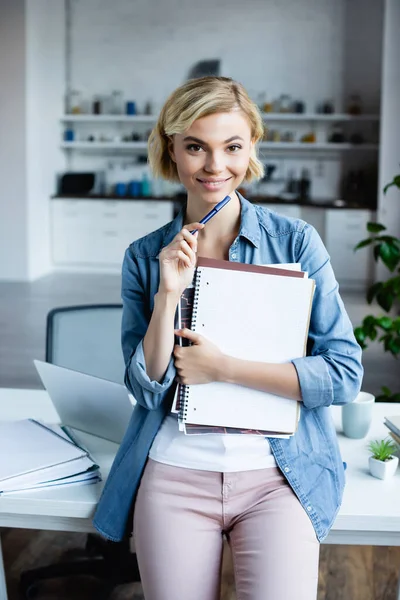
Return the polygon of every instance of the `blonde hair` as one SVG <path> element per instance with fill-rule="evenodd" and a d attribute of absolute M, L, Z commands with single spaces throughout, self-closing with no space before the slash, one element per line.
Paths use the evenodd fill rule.
<path fill-rule="evenodd" d="M 227 77 L 208 76 L 189 80 L 169 95 L 161 111 L 158 120 L 149 137 L 148 144 L 148 160 L 154 175 L 170 181 L 178 182 L 179 178 L 176 165 L 170 156 L 169 149 L 173 135 L 187 130 L 195 120 L 211 114 L 236 110 L 242 111 L 247 118 L 251 128 L 251 137 L 255 144 L 262 138 L 264 131 L 263 121 L 257 106 L 250 98 L 243 85 Z M 264 173 L 264 167 L 258 158 L 255 145 L 252 146 L 249 164 L 244 180 L 248 182 L 262 177 Z"/>

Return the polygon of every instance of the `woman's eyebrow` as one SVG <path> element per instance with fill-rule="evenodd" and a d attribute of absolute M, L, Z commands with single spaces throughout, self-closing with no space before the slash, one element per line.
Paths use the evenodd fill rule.
<path fill-rule="evenodd" d="M 193 141 L 199 144 L 207 145 L 208 144 L 204 141 L 200 139 L 193 136 L 188 136 L 183 139 L 184 142 L 189 141 Z M 237 135 L 235 135 L 228 139 L 223 142 L 223 144 L 225 144 L 233 141 L 238 139 L 243 141 L 245 140 L 241 137 Z"/>

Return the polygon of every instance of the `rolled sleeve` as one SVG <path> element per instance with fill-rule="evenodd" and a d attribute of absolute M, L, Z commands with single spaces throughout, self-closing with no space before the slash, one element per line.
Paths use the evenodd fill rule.
<path fill-rule="evenodd" d="M 310 351 L 308 356 L 292 360 L 297 372 L 304 406 L 310 409 L 333 404 L 341 405 L 353 401 L 360 389 L 363 375 L 363 368 L 361 362 L 361 349 L 354 336 L 353 328 L 339 293 L 339 287 L 334 274 L 327 251 L 316 230 L 306 223 L 299 238 L 296 256 L 303 270 L 308 272 L 310 278 L 314 279 L 316 284 L 310 321 L 309 334 Z"/>
<path fill-rule="evenodd" d="M 321 406 L 330 406 L 333 402 L 334 398 L 334 394 L 332 381 L 327 364 L 322 356 L 312 356 L 292 360 L 297 372 L 304 406 L 309 409 L 312 409 Z"/>
<path fill-rule="evenodd" d="M 150 379 L 147 373 L 146 365 L 143 347 L 143 340 L 141 340 L 138 345 L 134 355 L 131 360 L 130 373 L 136 381 L 143 389 L 155 394 L 159 394 L 165 391 L 170 387 L 174 380 L 176 371 L 174 365 L 173 359 L 171 358 L 166 372 L 161 382 Z"/>

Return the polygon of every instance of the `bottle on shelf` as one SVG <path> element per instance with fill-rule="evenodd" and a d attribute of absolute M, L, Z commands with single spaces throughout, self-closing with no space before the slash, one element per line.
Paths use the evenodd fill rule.
<path fill-rule="evenodd" d="M 122 91 L 118 90 L 114 90 L 111 95 L 111 113 L 115 115 L 119 115 L 123 114 L 123 95 Z"/>
<path fill-rule="evenodd" d="M 142 178 L 142 193 L 143 197 L 151 197 L 152 193 L 151 184 L 151 182 L 147 173 L 143 171 Z"/>
<path fill-rule="evenodd" d="M 81 114 L 82 110 L 82 97 L 81 93 L 77 90 L 70 90 L 66 95 L 66 112 L 69 114 Z"/>
<path fill-rule="evenodd" d="M 309 170 L 304 168 L 301 173 L 301 177 L 299 181 L 298 194 L 299 192 L 299 200 L 306 201 L 310 199 L 311 187 L 311 183 L 310 174 Z"/>
<path fill-rule="evenodd" d="M 352 94 L 350 97 L 347 109 L 348 113 L 352 115 L 360 115 L 362 112 L 362 102 L 361 98 L 359 94 Z"/>

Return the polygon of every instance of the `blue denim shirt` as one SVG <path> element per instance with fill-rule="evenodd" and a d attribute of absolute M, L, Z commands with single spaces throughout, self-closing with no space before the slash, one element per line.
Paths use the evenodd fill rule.
<path fill-rule="evenodd" d="M 360 390 L 363 372 L 361 364 L 361 350 L 353 335 L 353 329 L 340 296 L 328 253 L 315 229 L 304 221 L 283 216 L 264 207 L 253 205 L 238 194 L 241 202 L 241 224 L 239 233 L 229 249 L 229 261 L 253 264 L 269 264 L 300 262 L 302 267 L 316 283 L 310 324 L 307 356 L 292 361 L 297 371 L 303 402 L 298 430 L 290 439 L 269 438 L 272 452 L 279 467 L 302 504 L 314 527 L 317 537 L 321 541 L 326 537 L 340 507 L 344 486 L 344 469 L 329 408 L 331 404 L 341 405 L 352 401 Z M 138 401 L 106 483 L 94 517 L 94 526 L 110 540 L 119 541 L 131 533 L 134 502 L 149 450 L 165 416 L 170 409 L 174 390 L 175 369 L 172 357 L 162 382 L 151 381 L 147 374 L 142 342 L 150 320 L 159 283 L 159 254 L 161 249 L 171 241 L 183 226 L 184 208 L 171 223 L 132 243 L 125 253 L 122 274 L 123 317 L 122 322 L 122 344 L 126 367 L 126 385 Z"/>

